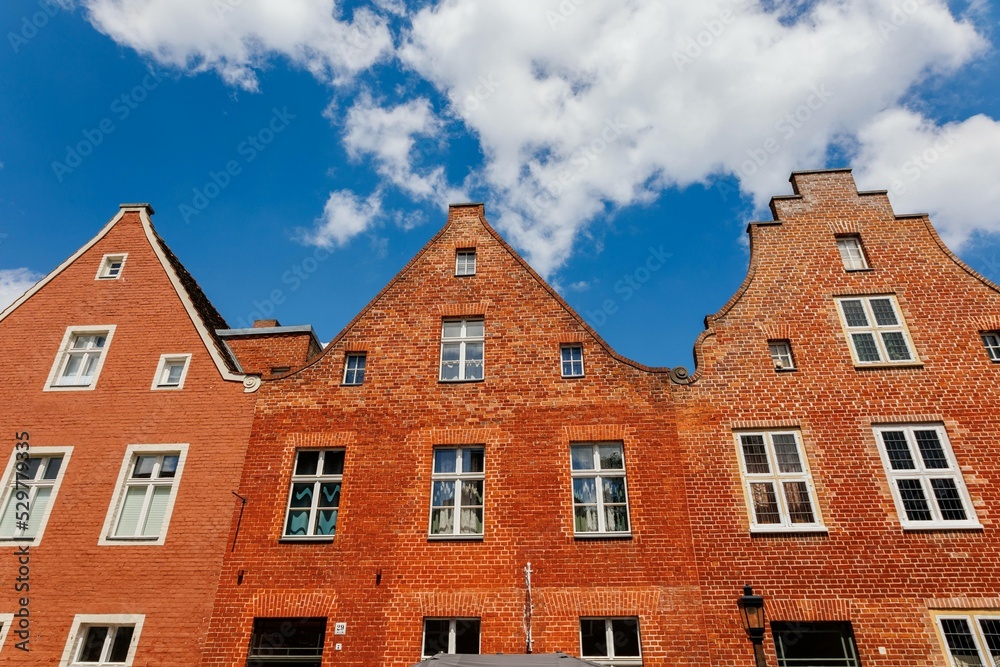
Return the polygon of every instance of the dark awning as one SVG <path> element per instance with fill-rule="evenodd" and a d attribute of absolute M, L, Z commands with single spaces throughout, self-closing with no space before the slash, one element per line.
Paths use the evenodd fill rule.
<path fill-rule="evenodd" d="M 550 654 L 510 655 L 501 654 L 493 655 L 460 655 L 440 653 L 413 666 L 414 667 L 579 667 L 583 666 L 596 667 L 596 663 L 586 661 L 561 653 Z"/>

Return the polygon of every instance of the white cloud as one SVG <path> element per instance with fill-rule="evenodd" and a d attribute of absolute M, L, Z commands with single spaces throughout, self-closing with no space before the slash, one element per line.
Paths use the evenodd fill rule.
<path fill-rule="evenodd" d="M 0 310 L 5 309 L 45 276 L 25 268 L 16 268 L 14 269 L 0 269 Z"/>
<path fill-rule="evenodd" d="M 271 55 L 284 56 L 326 82 L 338 82 L 368 67 L 392 50 L 391 37 L 383 19 L 366 9 L 356 10 L 351 21 L 339 20 L 335 0 L 160 0 L 78 0 L 86 8 L 93 25 L 116 41 L 151 57 L 162 64 L 196 72 L 214 70 L 231 84 L 252 90 L 257 88 L 255 69 L 263 65 Z"/>
<path fill-rule="evenodd" d="M 442 166 L 421 170 L 414 167 L 416 139 L 420 137 L 434 137 L 443 131 L 443 123 L 436 117 L 427 98 L 420 98 L 389 108 L 380 107 L 367 93 L 359 96 L 346 115 L 343 141 L 351 159 L 372 158 L 379 174 L 414 198 L 420 200 L 432 200 L 446 207 L 449 203 L 466 199 L 461 191 L 449 186 Z"/>
<path fill-rule="evenodd" d="M 980 114 L 964 121 L 938 126 L 917 113 L 902 109 L 893 109 L 877 115 L 860 130 L 856 176 L 859 186 L 871 189 L 887 189 L 896 213 L 925 212 L 931 214 L 932 220 L 946 242 L 954 248 L 961 248 L 976 231 L 1000 233 L 1000 145 L 1000 123 Z"/>
<path fill-rule="evenodd" d="M 612 3 L 522 0 L 488 3 L 477 0 L 446 0 L 417 14 L 400 57 L 447 96 L 452 110 L 478 137 L 487 160 L 482 172 L 500 214 L 499 224 L 542 273 L 549 273 L 568 258 L 578 232 L 609 207 L 621 207 L 655 198 L 664 188 L 710 181 L 719 174 L 738 174 L 743 189 L 761 208 L 771 195 L 785 191 L 789 171 L 824 166 L 828 148 L 866 127 L 877 114 L 892 107 L 929 74 L 950 72 L 986 48 L 973 26 L 954 17 L 942 0 L 823 0 L 809 4 L 776 1 L 771 12 L 753 0 L 712 0 L 668 3 L 652 0 Z"/>
<path fill-rule="evenodd" d="M 323 215 L 313 230 L 300 231 L 300 241 L 326 248 L 345 246 L 351 239 L 371 228 L 377 220 L 381 212 L 381 201 L 378 192 L 363 200 L 349 190 L 332 191 L 325 205 Z"/>

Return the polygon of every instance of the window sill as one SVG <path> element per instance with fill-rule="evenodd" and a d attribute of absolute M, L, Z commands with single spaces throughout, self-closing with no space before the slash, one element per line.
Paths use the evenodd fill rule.
<path fill-rule="evenodd" d="M 854 366 L 855 370 L 867 370 L 871 369 L 875 370 L 898 369 L 920 369 L 924 368 L 924 363 L 917 361 L 907 361 L 909 362 L 883 363 L 859 364 L 858 362 L 854 362 Z"/>
<path fill-rule="evenodd" d="M 303 543 L 307 544 L 314 543 L 332 543 L 335 537 L 333 534 L 329 536 L 283 536 L 278 539 L 279 543 Z"/>
<path fill-rule="evenodd" d="M 750 535 L 797 535 L 801 534 L 808 535 L 815 535 L 819 534 L 824 535 L 830 534 L 828 528 L 821 525 L 794 527 L 784 526 L 755 526 L 750 528 Z"/>
<path fill-rule="evenodd" d="M 579 540 L 631 540 L 633 536 L 630 530 L 629 532 L 616 532 L 594 533 L 574 533 L 574 539 Z"/>
<path fill-rule="evenodd" d="M 448 534 L 442 535 L 428 535 L 427 537 L 428 541 L 440 542 L 443 541 L 484 541 L 484 534 L 466 535 L 456 535 Z"/>
<path fill-rule="evenodd" d="M 983 525 L 978 523 L 950 523 L 928 522 L 925 524 L 904 524 L 902 527 L 904 533 L 937 532 L 983 532 L 985 529 Z"/>
<path fill-rule="evenodd" d="M 584 375 L 561 375 L 561 379 L 574 380 L 582 379 L 586 376 Z"/>
<path fill-rule="evenodd" d="M 483 382 L 485 378 L 480 378 L 478 379 L 450 380 L 439 379 L 438 384 L 459 384 L 476 383 Z"/>
<path fill-rule="evenodd" d="M 866 268 L 856 269 L 844 269 L 848 273 L 861 273 L 874 272 L 874 269 L 870 267 Z"/>
<path fill-rule="evenodd" d="M 797 372 L 799 369 L 796 367 L 775 367 L 775 371 L 778 373 L 786 373 Z"/>

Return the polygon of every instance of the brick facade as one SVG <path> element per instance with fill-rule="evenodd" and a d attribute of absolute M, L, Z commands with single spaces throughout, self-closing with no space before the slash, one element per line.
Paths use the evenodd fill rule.
<path fill-rule="evenodd" d="M 51 275 L 28 299 L 3 313 L 0 329 L 4 382 L 0 389 L 4 438 L 0 443 L 0 464 L 6 467 L 16 446 L 15 433 L 28 432 L 31 449 L 37 453 L 45 447 L 72 447 L 72 453 L 64 459 L 61 480 L 40 542 L 29 548 L 29 591 L 13 590 L 19 573 L 18 546 L 9 541 L 0 542 L 0 613 L 18 613 L 21 596 L 28 599 L 30 654 L 16 648 L 18 618 L 0 653 L 0 665 L 60 665 L 75 615 L 144 615 L 133 666 L 196 665 L 210 614 L 224 550 L 252 416 L 253 396 L 245 393 L 241 376 L 218 364 L 219 349 L 211 336 L 203 337 L 196 328 L 218 327 L 221 319 L 152 230 L 145 206 L 125 207 L 89 247 Z M 107 535 L 106 518 L 118 499 L 118 480 L 129 445 L 187 445 L 187 452 L 162 545 L 120 541 L 99 545 Z M 115 325 L 93 390 L 44 390 L 68 327 Z M 191 354 L 183 389 L 150 389 L 162 354 Z M 119 279 L 95 280 L 104 255 L 128 253 Z"/>

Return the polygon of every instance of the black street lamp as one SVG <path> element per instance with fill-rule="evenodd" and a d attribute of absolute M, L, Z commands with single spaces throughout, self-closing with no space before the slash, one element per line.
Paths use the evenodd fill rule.
<path fill-rule="evenodd" d="M 765 631 L 764 606 L 764 598 L 759 595 L 754 595 L 750 585 L 744 585 L 743 594 L 738 600 L 738 606 L 740 610 L 744 627 L 754 648 L 755 667 L 767 667 L 766 661 L 763 649 L 763 642 Z"/>

